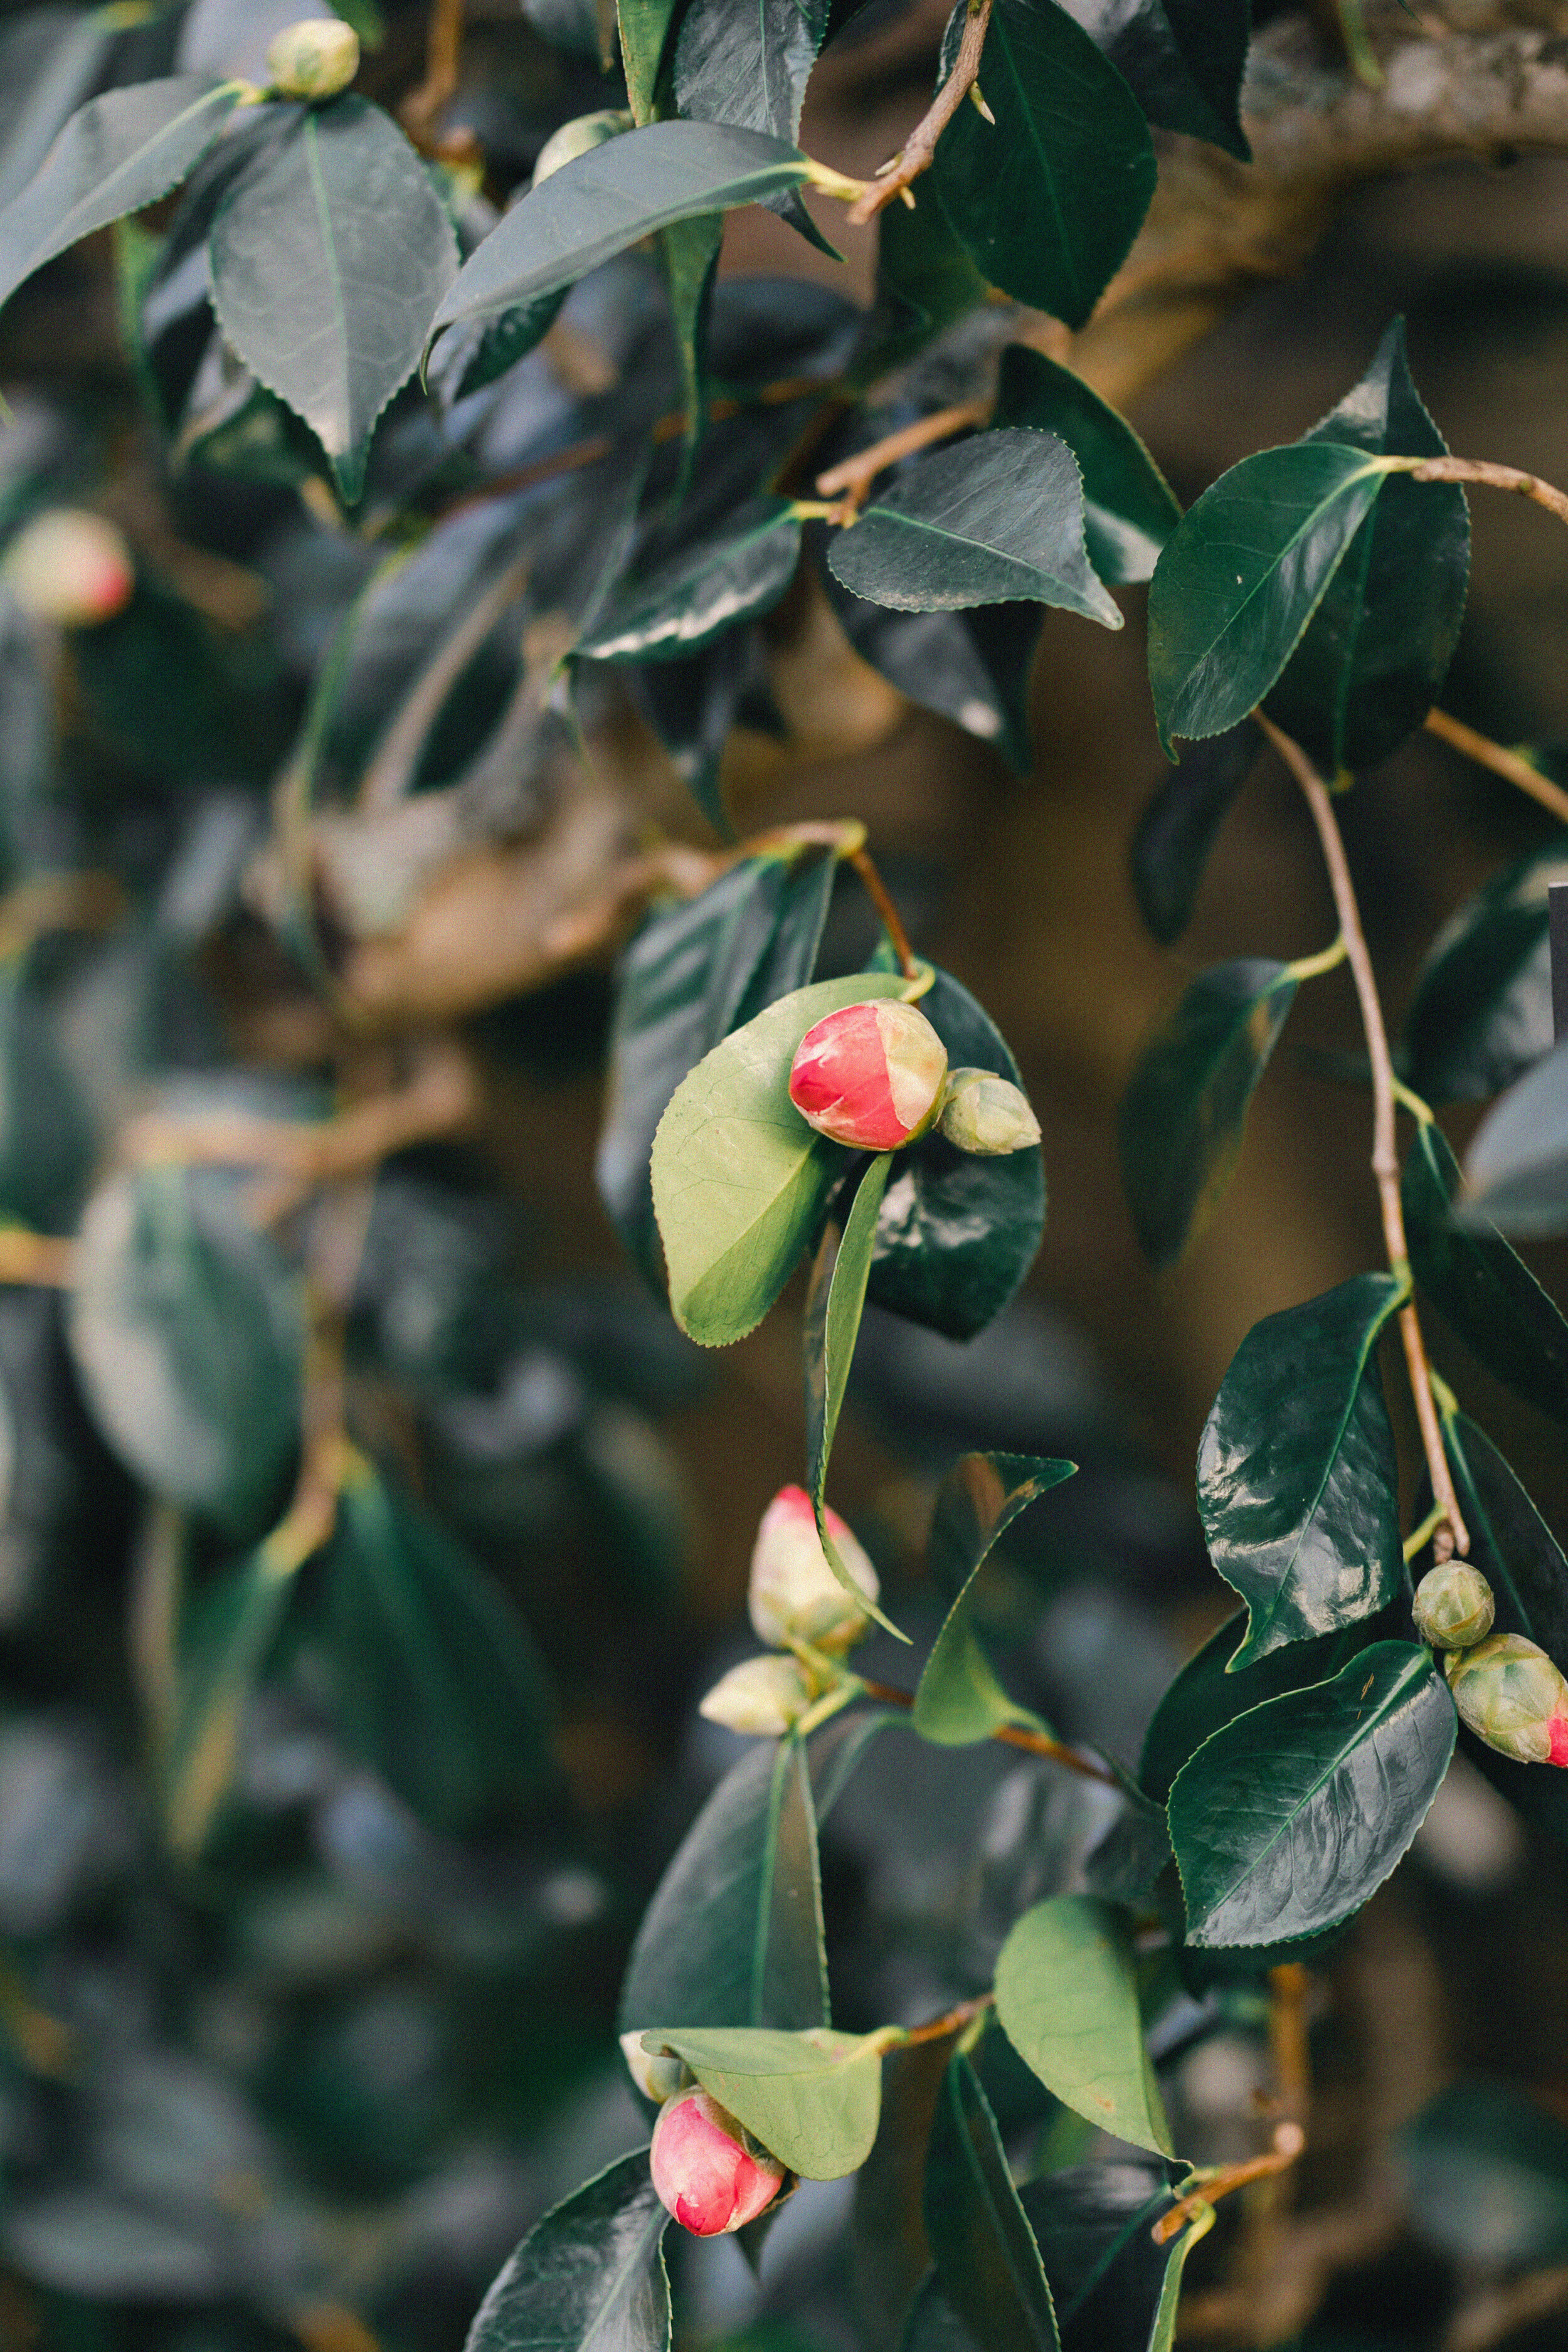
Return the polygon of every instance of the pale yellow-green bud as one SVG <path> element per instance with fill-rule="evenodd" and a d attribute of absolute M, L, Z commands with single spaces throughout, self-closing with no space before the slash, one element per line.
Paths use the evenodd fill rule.
<path fill-rule="evenodd" d="M 1491 1588 L 1483 1575 L 1466 1561 L 1453 1559 L 1430 1570 L 1415 1591 L 1413 1612 L 1415 1629 L 1420 1638 L 1436 1649 L 1446 1651 L 1468 1648 L 1482 1641 L 1491 1630 L 1496 1610 Z"/>
<path fill-rule="evenodd" d="M 746 1736 L 780 1738 L 791 1729 L 813 1703 L 816 1694 L 804 1669 L 793 1656 L 770 1654 L 745 1661 L 727 1673 L 700 1701 L 699 1712 L 706 1718 Z"/>
<path fill-rule="evenodd" d="M 318 102 L 336 96 L 353 81 L 360 68 L 360 42 L 353 27 L 337 17 L 303 19 L 285 28 L 274 39 L 266 53 L 272 90 L 279 96 Z"/>
<path fill-rule="evenodd" d="M 1458 1710 L 1466 1726 L 1489 1746 L 1517 1761 L 1568 1765 L 1568 1683 L 1548 1654 L 1525 1636 L 1501 1633 L 1448 1656 L 1445 1668 Z"/>
<path fill-rule="evenodd" d="M 986 1070 L 965 1067 L 951 1073 L 938 1121 L 942 1133 L 951 1143 L 968 1153 L 996 1157 L 1040 1143 L 1041 1129 L 1026 1096 L 1016 1085 Z"/>
<path fill-rule="evenodd" d="M 625 110 L 602 110 L 564 122 L 548 138 L 535 163 L 531 184 L 536 188 L 565 163 L 633 128 L 633 117 Z"/>
<path fill-rule="evenodd" d="M 668 2053 L 651 2054 L 643 2046 L 644 2035 L 639 2030 L 620 2034 L 619 2042 L 627 2068 L 638 2091 L 657 2104 L 661 2104 L 685 2087 L 692 2079 L 683 2061 Z"/>

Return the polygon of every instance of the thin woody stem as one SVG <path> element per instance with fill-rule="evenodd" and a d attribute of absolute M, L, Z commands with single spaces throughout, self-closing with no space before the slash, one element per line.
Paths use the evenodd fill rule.
<path fill-rule="evenodd" d="M 1122 1785 L 1115 1772 L 1097 1758 L 1056 1740 L 1047 1734 L 1008 1724 L 993 1730 L 989 1737 L 996 1743 L 1011 1746 L 1057 1763 L 1084 1778 L 1118 1789 Z M 878 1703 L 912 1711 L 915 1695 L 898 1686 L 863 1680 L 861 1685 L 865 1696 Z"/>
<path fill-rule="evenodd" d="M 427 138 L 437 117 L 458 90 L 464 26 L 465 0 L 434 0 L 427 36 L 426 73 L 423 82 L 405 99 L 400 110 L 404 125 L 418 140 Z"/>
<path fill-rule="evenodd" d="M 1498 743 L 1440 709 L 1432 709 L 1424 722 L 1426 730 L 1475 762 L 1480 764 L 1530 795 L 1564 824 L 1568 824 L 1568 793 L 1543 775 L 1521 753 Z"/>
<path fill-rule="evenodd" d="M 990 413 L 990 402 L 976 400 L 943 408 L 887 436 L 817 476 L 816 487 L 822 499 L 831 499 L 847 492 L 855 502 L 863 497 L 876 475 L 889 466 L 964 429 L 984 424 Z"/>
<path fill-rule="evenodd" d="M 931 164 L 939 137 L 975 86 L 992 10 L 992 0 L 970 0 L 960 48 L 952 71 L 926 114 L 894 157 L 848 212 L 848 221 L 858 226 L 868 223 Z"/>
<path fill-rule="evenodd" d="M 905 2049 L 941 2040 L 960 2032 L 994 2005 L 996 1998 L 994 1991 L 991 1990 L 957 2005 L 939 2017 L 907 2031 L 897 2046 Z"/>
<path fill-rule="evenodd" d="M 1394 1077 L 1378 990 L 1343 844 L 1328 790 L 1302 749 L 1259 711 L 1253 715 L 1302 790 L 1317 830 L 1357 992 L 1371 1069 L 1374 1106 L 1373 1171 L 1378 1192 L 1386 1252 L 1391 1271 L 1408 1285 L 1409 1259 L 1400 1194 L 1400 1174 L 1396 1144 Z M 1449 1474 L 1417 1312 L 1413 1300 L 1407 1300 L 1398 1316 L 1412 1393 L 1435 1498 L 1447 1523 L 1434 1538 L 1435 1559 L 1468 1551 L 1469 1538 Z"/>
<path fill-rule="evenodd" d="M 853 866 L 872 902 L 899 961 L 904 978 L 913 980 L 920 976 L 921 967 L 914 954 L 898 910 L 868 851 L 863 845 L 849 852 L 847 862 Z"/>
<path fill-rule="evenodd" d="M 1279 2174 L 1296 2162 L 1305 2147 L 1305 2136 L 1298 2123 L 1284 2120 L 1275 2129 L 1273 2149 L 1258 2157 L 1197 2178 L 1199 2184 L 1155 2222 L 1151 2232 L 1156 2244 L 1165 2244 L 1222 2199 L 1256 2181 Z"/>
<path fill-rule="evenodd" d="M 1568 495 L 1530 471 L 1488 461 L 1468 460 L 1451 457 L 1437 457 L 1413 463 L 1399 463 L 1389 469 L 1410 473 L 1411 478 L 1423 483 L 1468 483 L 1514 492 L 1539 505 L 1568 524 Z"/>

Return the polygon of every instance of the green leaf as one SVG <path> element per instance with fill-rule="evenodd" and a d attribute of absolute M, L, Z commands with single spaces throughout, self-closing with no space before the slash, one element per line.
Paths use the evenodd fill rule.
<path fill-rule="evenodd" d="M 243 1711 L 279 1632 L 293 1589 L 299 1555 L 270 1538 L 237 1566 L 226 1570 L 203 1591 L 182 1633 L 172 1735 L 162 1766 L 163 1804 L 172 1846 L 186 1857 L 199 1856 L 219 1806 L 231 1786 Z"/>
<path fill-rule="evenodd" d="M 1249 145 L 1241 128 L 1238 103 L 1251 27 L 1250 0 L 1062 0 L 1062 5 L 1113 61 L 1131 87 L 1151 123 L 1211 142 L 1245 163 L 1251 160 Z"/>
<path fill-rule="evenodd" d="M 1141 913 L 1152 935 L 1164 946 L 1173 943 L 1186 928 L 1208 858 L 1224 821 L 1256 761 L 1263 739 L 1249 719 L 1226 733 L 1188 748 L 1180 763 L 1163 779 L 1141 818 L 1131 849 L 1131 877 Z"/>
<path fill-rule="evenodd" d="M 707 319 L 724 226 L 722 212 L 700 215 L 676 223 L 659 232 L 655 247 L 669 303 L 680 367 L 681 402 L 686 415 L 677 497 L 685 494 L 692 459 L 702 435 L 708 398 L 708 382 L 704 361 Z"/>
<path fill-rule="evenodd" d="M 0 206 L 8 204 L 36 175 L 62 128 L 101 78 L 117 37 L 100 9 L 80 14 L 36 10 L 10 19 L 0 32 L 0 86 L 7 92 L 4 137 L 0 146 Z"/>
<path fill-rule="evenodd" d="M 795 1051 L 808 1028 L 827 1013 L 847 1004 L 901 994 L 907 984 L 900 974 L 864 973 L 815 984 L 783 998 L 706 1055 L 678 1088 L 656 1132 L 651 1164 L 655 1210 L 666 1254 L 672 1310 L 680 1328 L 702 1345 L 725 1346 L 754 1328 L 773 1302 L 801 1255 L 847 1160 L 844 1151 L 811 1130 L 789 1100 L 788 1081 Z"/>
<path fill-rule="evenodd" d="M 1497 1229 L 1481 1221 L 1458 1226 L 1449 1208 L 1460 1182 L 1460 1170 L 1444 1136 L 1433 1122 L 1422 1121 L 1410 1148 L 1402 1180 L 1402 1200 L 1411 1263 L 1416 1282 L 1487 1369 L 1558 1421 L 1568 1421 L 1568 1320 Z"/>
<path fill-rule="evenodd" d="M 1440 688 L 1459 635 L 1468 581 L 1469 520 L 1464 490 L 1459 485 L 1434 486 L 1395 475 L 1388 482 L 1336 572 L 1296 650 L 1268 698 L 1268 713 L 1329 775 L 1374 767 L 1420 726 Z M 1402 319 L 1388 329 L 1366 374 L 1342 404 L 1302 439 L 1362 448 L 1373 456 L 1431 457 L 1448 454 L 1408 374 Z"/>
<path fill-rule="evenodd" d="M 179 184 L 220 134 L 241 95 L 241 85 L 196 75 L 152 81 L 92 98 L 68 121 L 32 179 L 0 209 L 0 304 L 43 265 L 92 232 L 154 202 Z"/>
<path fill-rule="evenodd" d="M 338 1529 L 329 1555 L 325 1615 L 335 1718 L 346 1746 L 382 1776 L 426 1824 L 445 1831 L 470 1827 L 500 1800 L 532 1794 L 549 1772 L 549 1705 L 542 1667 L 527 1628 L 495 1582 L 433 1517 L 365 1469 L 347 1480 L 340 1499 Z"/>
<path fill-rule="evenodd" d="M 880 2036 L 840 2033 L 822 2026 L 791 2033 L 765 2028 L 735 2027 L 685 2031 L 651 2030 L 643 2038 L 646 2049 L 668 2049 L 684 2060 L 705 2090 L 792 2171 L 811 2179 L 837 2179 L 857 2170 L 871 2150 L 879 2123 L 883 2042 Z"/>
<path fill-rule="evenodd" d="M 935 1745 L 962 1746 L 989 1738 L 994 1729 L 1008 1723 L 1040 1727 L 1038 1717 L 1012 1700 L 997 1680 L 971 1622 L 976 1580 L 994 1546 L 1014 1519 L 1037 1497 L 1075 1473 L 1075 1464 L 1029 1455 L 974 1453 L 964 1455 L 946 1475 L 938 1493 L 928 1545 L 928 1567 L 938 1590 L 952 1604 L 921 1676 L 911 1718 L 914 1729 Z"/>
<path fill-rule="evenodd" d="M 1140 1243 L 1156 1268 L 1173 1264 L 1208 1219 L 1231 1178 L 1242 1145 L 1247 1109 L 1294 1001 L 1298 985 L 1286 965 L 1268 959 L 1241 959 L 1204 971 L 1190 984 L 1172 1015 L 1144 1048 L 1130 1079 L 1119 1113 L 1120 1157 L 1124 1187 Z"/>
<path fill-rule="evenodd" d="M 1036 605 L 1002 604 L 951 613 L 901 613 L 870 603 L 847 591 L 825 565 L 820 576 L 834 610 L 854 650 L 910 700 L 945 716 L 983 741 L 994 744 L 1017 774 L 1028 775 L 1032 763 L 1027 724 L 1027 687 L 1044 617 Z"/>
<path fill-rule="evenodd" d="M 1489 1220 L 1497 1231 L 1533 1239 L 1568 1233 L 1568 1042 L 1566 1038 L 1499 1099 L 1473 1138 L 1465 1164 L 1465 1191 L 1458 1208 L 1461 1219 Z"/>
<path fill-rule="evenodd" d="M 1507 1087 L 1549 1051 L 1553 1042 L 1548 904 L 1551 887 L 1568 881 L 1568 837 L 1560 833 L 1495 876 L 1445 925 L 1422 964 L 1405 1026 L 1400 1054 L 1404 1073 L 1413 1088 L 1432 1103 L 1490 1097 Z"/>
<path fill-rule="evenodd" d="M 567 287 L 643 238 L 680 221 L 761 200 L 801 184 L 809 175 L 805 160 L 793 146 L 756 132 L 710 123 L 661 121 L 616 137 L 569 162 L 509 210 L 464 266 L 430 320 L 430 339 L 462 320 L 495 316 Z"/>
<path fill-rule="evenodd" d="M 370 436 L 383 410 L 417 367 L 432 312 L 455 278 L 458 256 L 454 231 L 421 161 L 403 133 L 378 107 L 347 93 L 326 106 L 302 109 L 278 141 L 260 152 L 233 184 L 216 213 L 209 249 L 214 306 L 224 334 L 260 382 L 303 418 L 326 449 L 346 500 L 359 496 Z"/>
<path fill-rule="evenodd" d="M 848 530 L 841 532 L 829 550 L 829 567 L 843 585 L 866 599 L 905 611 L 948 610 L 1019 598 L 1066 608 L 1118 629 L 1122 617 L 1091 569 L 1085 549 L 1082 488 L 1077 463 L 1065 443 L 1053 435 L 1014 429 L 991 431 L 916 459 Z"/>
<path fill-rule="evenodd" d="M 1194 2237 L 1190 2229 L 1167 2247 L 1155 2244 L 1152 2230 L 1175 2202 L 1162 2167 L 1127 2157 L 1110 2164 L 1079 2164 L 1054 2169 L 1026 2184 L 1019 2194 L 1053 2285 L 1064 2352 L 1170 2352 L 1182 2267 Z"/>
<path fill-rule="evenodd" d="M 1065 1895 L 1039 1903 L 1015 1923 L 997 1958 L 995 1981 L 998 2019 L 1016 2051 L 1055 2096 L 1103 2131 L 1166 2158 L 1173 2154 L 1163 2105 L 1142 2036 L 1130 1914 L 1092 1895 Z"/>
<path fill-rule="evenodd" d="M 646 2028 L 652 2018 L 672 2018 L 693 2026 L 764 2026 L 788 2031 L 826 2024 L 829 2016 L 813 1793 L 804 1748 L 793 1739 L 750 1748 L 712 1792 L 666 1871 L 638 1928 L 622 1988 L 619 2019 L 626 2031 Z"/>
<path fill-rule="evenodd" d="M 1392 1641 L 1373 1644 L 1327 1683 L 1266 1702 L 1238 1717 L 1206 1742 L 1177 1775 L 1170 1798 L 1171 1835 L 1186 1901 L 1188 1942 L 1205 1949 L 1265 1945 L 1313 1935 L 1351 1916 L 1381 1885 L 1408 1848 L 1447 1769 L 1458 1721 L 1451 1698 L 1426 1647 Z"/>
<path fill-rule="evenodd" d="M 623 578 L 575 649 L 581 657 L 611 662 L 645 663 L 687 656 L 745 620 L 762 616 L 780 602 L 795 575 L 802 530 L 793 501 L 759 493 L 733 509 L 713 534 L 683 546 L 646 574 Z"/>
<path fill-rule="evenodd" d="M 669 30 L 679 10 L 679 0 L 618 0 L 617 18 L 629 105 L 638 126 L 651 122 L 655 110 L 655 94 Z"/>
<path fill-rule="evenodd" d="M 35 948 L 0 961 L 0 1220 L 13 1220 L 47 1234 L 60 1234 L 74 1228 L 97 1153 L 97 1140 L 85 1102 L 59 1048 L 53 1007 L 38 979 L 39 951 Z"/>
<path fill-rule="evenodd" d="M 1011 2179 L 994 2115 L 966 2055 L 954 2052 L 939 2097 L 927 2160 L 924 2217 L 941 2287 L 978 2343 L 989 2352 L 1060 2352 L 1056 2318 L 1037 2246 Z"/>
<path fill-rule="evenodd" d="M 1189 509 L 1161 555 L 1150 587 L 1149 672 L 1162 744 L 1168 753 L 1173 737 L 1203 738 L 1223 733 L 1242 720 L 1274 686 L 1387 481 L 1387 471 L 1359 449 L 1321 442 L 1304 442 L 1248 457 L 1219 478 Z"/>
<path fill-rule="evenodd" d="M 213 1171 L 163 1165 L 118 1171 L 99 1187 L 84 1214 L 68 1316 L 70 1343 L 89 1408 L 113 1450 L 153 1492 L 212 1518 L 235 1536 L 253 1535 L 277 1500 L 298 1445 L 302 1328 L 296 1286 L 274 1243 L 246 1218 L 242 1184 Z"/>
<path fill-rule="evenodd" d="M 827 29 L 830 0 L 694 0 L 682 21 L 674 53 L 672 92 L 681 117 L 740 125 L 793 143 L 796 141 L 806 85 Z M 838 257 L 817 230 L 796 193 L 771 199 L 771 205 L 817 247 Z"/>
<path fill-rule="evenodd" d="M 930 180 L 946 218 L 986 278 L 1014 299 L 1047 311 L 1075 330 L 1085 325 L 1101 292 L 1125 257 L 1150 205 L 1156 176 L 1153 151 L 1142 112 L 1119 72 L 1054 0 L 996 0 L 985 41 L 981 85 L 995 122 L 988 124 L 974 107 L 962 105 L 939 142 Z M 945 80 L 957 57 L 968 1 L 959 0 L 944 37 L 938 80 Z"/>
<path fill-rule="evenodd" d="M 669 2218 L 653 2188 L 646 2148 L 623 2157 L 546 2213 L 519 2245 L 489 2290 L 472 2324 L 465 2352 L 669 2352 L 672 2306 L 660 2243 Z"/>
<path fill-rule="evenodd" d="M 856 2180 L 852 2226 L 853 2315 L 870 2352 L 898 2352 L 921 2286 L 931 2270 L 931 2252 L 923 2221 L 922 2196 L 926 2151 L 934 2114 L 957 2028 L 952 2035 L 889 2052 L 883 2068 L 883 2088 L 878 2137 Z"/>
<path fill-rule="evenodd" d="M 1149 581 L 1160 553 L 1181 518 L 1181 508 L 1142 442 L 1126 420 L 1071 370 L 1025 344 L 1012 344 L 1003 352 L 994 426 L 1035 429 L 1058 436 L 1072 450 L 1082 476 L 1087 552 L 1096 572 L 1109 585 Z"/>
<path fill-rule="evenodd" d="M 1317 1298 L 1264 1319 L 1248 1333 L 1230 1365 L 1204 1431 L 1196 1468 L 1199 1508 L 1213 1565 L 1248 1604 L 1248 1631 L 1230 1664 L 1237 1672 L 1278 1648 L 1376 1614 L 1398 1589 L 1402 1575 L 1397 1459 L 1374 1358 L 1377 1339 L 1406 1293 L 1391 1275 L 1365 1273 Z"/>
<path fill-rule="evenodd" d="M 987 299 L 989 286 L 948 223 L 937 202 L 918 203 L 912 209 L 895 203 L 879 215 L 874 302 L 848 381 L 851 389 L 873 386 L 889 371 L 906 364 L 949 326 Z"/>
<path fill-rule="evenodd" d="M 697 653 L 675 660 L 651 662 L 633 667 L 626 679 L 637 703 L 705 817 L 722 838 L 733 839 L 733 829 L 723 800 L 722 761 L 731 733 L 765 674 L 756 631 L 742 625 L 712 640 Z"/>
<path fill-rule="evenodd" d="M 595 1166 L 599 1192 L 626 1245 L 655 1288 L 664 1287 L 651 1192 L 650 1161 L 656 1129 L 676 1088 L 695 1065 L 732 1029 L 809 981 L 837 870 L 833 856 L 810 850 L 742 859 L 695 899 L 653 914 L 622 957 L 610 1050 L 609 1093 Z"/>
<path fill-rule="evenodd" d="M 1395 2145 L 1413 2221 L 1421 2237 L 1457 2263 L 1478 2265 L 1489 2273 L 1544 2270 L 1568 2260 L 1568 2128 L 1532 2096 L 1514 2085 L 1466 2078 L 1447 2087 L 1400 2131 Z"/>
<path fill-rule="evenodd" d="M 879 1214 L 893 1156 L 889 1151 L 874 1158 L 861 1177 L 843 1228 L 831 1222 L 826 1227 L 813 1267 L 803 1321 L 803 1356 L 809 1486 L 824 1554 L 842 1587 L 891 1633 L 899 1633 L 879 1607 L 868 1602 L 840 1558 L 826 1518 L 826 1486 L 832 1446 L 851 1368 L 864 1307 Z"/>

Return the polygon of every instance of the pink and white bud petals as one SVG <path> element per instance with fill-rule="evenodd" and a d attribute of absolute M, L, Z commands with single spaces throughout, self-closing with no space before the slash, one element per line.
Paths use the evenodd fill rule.
<path fill-rule="evenodd" d="M 869 1621 L 868 1612 L 858 1608 L 829 1564 L 819 1538 L 811 1498 L 803 1487 L 793 1484 L 781 1489 L 763 1517 L 752 1553 L 748 1592 L 749 1613 L 756 1635 L 771 1648 L 781 1649 L 795 1639 L 830 1652 L 843 1651 L 865 1635 Z M 879 1578 L 863 1548 L 839 1516 L 829 1508 L 825 1511 L 826 1523 L 843 1567 L 871 1604 L 879 1597 Z"/>
<path fill-rule="evenodd" d="M 1489 1746 L 1517 1761 L 1568 1766 L 1568 1682 L 1547 1654 L 1527 1636 L 1496 1633 L 1472 1647 L 1450 1653 L 1445 1669 L 1458 1714 L 1468 1727 Z"/>
<path fill-rule="evenodd" d="M 114 617 L 129 602 L 135 589 L 135 565 L 123 534 L 109 519 L 88 510 L 61 508 L 41 513 L 17 534 L 6 551 L 0 572 L 16 604 L 34 616 L 67 627 L 90 626 Z"/>
<path fill-rule="evenodd" d="M 785 2178 L 785 2168 L 750 2142 L 738 2122 L 700 2088 L 666 2104 L 656 2122 L 650 2153 L 651 2174 L 657 2195 L 676 2221 L 694 2235 L 704 2236 L 732 2232 L 757 2217 L 777 2196 Z"/>
<path fill-rule="evenodd" d="M 818 1694 L 795 1657 L 771 1654 L 747 1660 L 730 1670 L 700 1700 L 698 1712 L 704 1717 L 743 1736 L 780 1738 L 790 1730 L 808 1710 Z"/>
<path fill-rule="evenodd" d="M 880 1152 L 897 1149 L 915 1139 L 936 1118 L 947 1071 L 947 1050 L 931 1023 L 914 1006 L 891 999 L 844 1007 L 825 1016 L 806 1033 L 795 1053 L 789 1083 L 790 1100 L 811 1126 L 832 1140 L 856 1149 Z"/>

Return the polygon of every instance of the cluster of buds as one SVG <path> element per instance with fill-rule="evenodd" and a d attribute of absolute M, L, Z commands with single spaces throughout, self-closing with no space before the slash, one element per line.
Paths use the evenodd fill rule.
<path fill-rule="evenodd" d="M 748 1606 L 755 1634 L 775 1654 L 745 1661 L 722 1677 L 700 1704 L 705 1717 L 749 1736 L 782 1737 L 802 1719 L 826 1688 L 832 1672 L 826 1662 L 864 1638 L 870 1619 L 834 1572 L 819 1538 L 812 1499 L 803 1487 L 793 1484 L 780 1490 L 761 1520 L 751 1565 Z M 837 1513 L 826 1508 L 824 1520 L 839 1559 L 868 1604 L 875 1604 L 880 1589 L 874 1567 L 849 1528 Z M 814 1654 L 824 1659 L 821 1669 L 812 1663 Z"/>
<path fill-rule="evenodd" d="M 279 33 L 268 48 L 266 60 L 273 94 L 309 102 L 321 102 L 338 95 L 353 81 L 359 70 L 361 54 L 358 36 L 350 25 L 336 16 L 297 21 Z"/>
<path fill-rule="evenodd" d="M 654 2189 L 668 2211 L 685 2229 L 698 2236 L 731 2233 L 757 2218 L 778 2196 L 787 2177 L 786 2168 L 754 2139 L 732 2116 L 696 2084 L 679 2059 L 647 2052 L 640 2032 L 621 2035 L 622 2052 L 637 2089 L 660 2106 L 649 2154 Z"/>
<path fill-rule="evenodd" d="M 879 1152 L 900 1149 L 939 1125 L 944 1137 L 962 1150 L 981 1155 L 1006 1154 L 1038 1143 L 1041 1130 L 1026 1098 L 1016 1086 L 991 1072 L 967 1067 L 949 1073 L 946 1047 L 931 1022 L 915 1006 L 892 998 L 839 1008 L 809 1028 L 795 1053 L 789 1082 L 790 1099 L 809 1125 L 831 1140 L 853 1149 Z"/>
<path fill-rule="evenodd" d="M 1429 1570 L 1416 1589 L 1412 1611 L 1417 1634 L 1435 1648 L 1446 1651 L 1445 1671 L 1461 1721 L 1488 1746 L 1516 1761 L 1568 1765 L 1568 1682 L 1544 1650 L 1523 1634 L 1494 1633 L 1495 1599 L 1487 1579 L 1466 1560 L 1452 1559 Z"/>
<path fill-rule="evenodd" d="M 5 585 L 24 612 L 65 627 L 90 627 L 114 617 L 129 603 L 136 584 L 134 562 L 122 532 L 106 518 L 88 510 L 57 507 L 39 515 L 17 533 L 5 554 L 3 572 Z"/>

